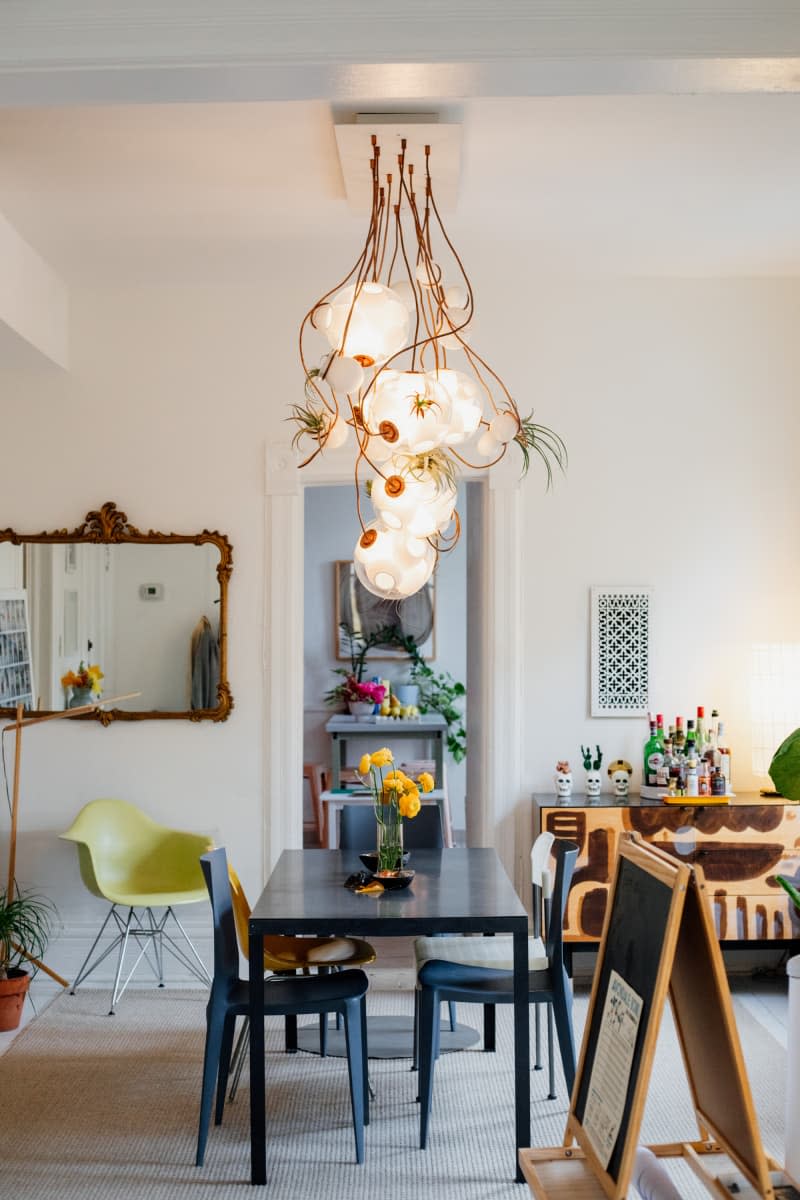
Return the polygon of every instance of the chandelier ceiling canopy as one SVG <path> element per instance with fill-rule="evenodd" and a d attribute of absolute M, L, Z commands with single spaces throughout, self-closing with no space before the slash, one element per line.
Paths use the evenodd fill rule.
<path fill-rule="evenodd" d="M 324 450 L 340 448 L 353 433 L 356 506 L 361 532 L 354 550 L 355 571 L 366 589 L 386 599 L 403 599 L 420 589 L 429 579 L 440 555 L 458 540 L 457 479 L 462 467 L 485 469 L 500 461 L 513 443 L 521 450 L 523 471 L 527 470 L 532 449 L 543 459 L 549 487 L 554 466 L 566 467 L 566 448 L 557 433 L 521 415 L 505 383 L 476 349 L 472 328 L 476 300 L 461 258 L 446 232 L 434 194 L 430 144 L 424 144 L 421 161 L 411 162 L 403 136 L 395 162 L 383 164 L 377 135 L 372 135 L 369 169 L 370 210 L 365 244 L 349 273 L 311 305 L 300 327 L 300 356 L 305 376 L 305 403 L 293 405 L 294 445 L 310 449 L 300 466 L 305 466 Z M 365 513 L 365 492 L 373 511 Z"/>

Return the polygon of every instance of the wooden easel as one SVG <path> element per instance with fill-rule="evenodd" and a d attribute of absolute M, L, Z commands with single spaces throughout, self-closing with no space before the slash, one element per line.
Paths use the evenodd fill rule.
<path fill-rule="evenodd" d="M 520 1166 L 536 1200 L 625 1200 L 628 1194 L 664 1001 L 668 991 L 700 1134 L 698 1140 L 649 1147 L 659 1157 L 684 1159 L 713 1196 L 730 1198 L 731 1192 L 704 1162 L 712 1155 L 728 1157 L 722 1166 L 735 1169 L 763 1200 L 779 1200 L 800 1194 L 763 1151 L 721 953 L 713 923 L 702 869 L 685 865 L 632 834 L 621 840 L 597 963 L 576 1079 L 562 1147 L 520 1150 Z M 620 1119 L 610 1125 L 609 1144 L 601 1150 L 592 1103 L 603 1090 L 601 1041 L 609 1018 L 610 987 L 617 995 L 620 977 L 642 1004 Z"/>
<path fill-rule="evenodd" d="M 2 727 L 0 737 L 10 730 L 15 730 L 15 755 L 12 794 L 11 821 L 8 860 L 7 885 L 5 894 L 7 898 L 13 897 L 15 888 L 16 858 L 20 785 L 22 742 L 22 728 L 49 721 L 68 718 L 94 711 L 108 703 L 114 703 L 139 696 L 140 691 L 104 700 L 99 700 L 87 705 L 39 716 L 24 717 L 24 708 L 22 704 L 17 704 L 15 721 Z M 14 949 L 20 953 L 34 966 L 43 971 L 65 988 L 69 986 L 68 982 L 44 963 L 26 952 L 22 947 L 12 943 Z"/>

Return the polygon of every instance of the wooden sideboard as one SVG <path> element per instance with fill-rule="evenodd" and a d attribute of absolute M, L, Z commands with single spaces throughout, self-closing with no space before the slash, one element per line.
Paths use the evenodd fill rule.
<path fill-rule="evenodd" d="M 705 873 L 718 934 L 723 943 L 765 941 L 776 943 L 800 938 L 800 915 L 775 879 L 776 873 L 800 882 L 800 805 L 778 798 L 752 793 L 734 796 L 725 804 L 676 806 L 632 796 L 622 800 L 606 794 L 595 800 L 578 793 L 561 802 L 553 795 L 534 796 L 534 837 L 544 830 L 577 843 L 580 849 L 565 917 L 565 942 L 572 943 L 596 943 L 601 935 L 618 836 L 631 831 L 688 864 L 700 863 Z"/>

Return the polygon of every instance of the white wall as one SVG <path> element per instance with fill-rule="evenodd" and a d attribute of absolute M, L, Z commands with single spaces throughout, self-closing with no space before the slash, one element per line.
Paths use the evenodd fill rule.
<path fill-rule="evenodd" d="M 350 664 L 336 659 L 334 651 L 334 562 L 351 560 L 359 529 L 352 486 L 306 487 L 305 492 L 305 555 L 304 662 L 304 761 L 330 762 L 330 744 L 323 726 L 335 710 L 325 706 L 321 697 L 340 680 L 332 671 Z M 464 533 L 454 550 L 442 556 L 436 578 L 436 604 L 435 657 L 429 662 L 435 672 L 449 671 L 454 678 L 467 684 L 466 657 L 466 497 L 462 486 L 458 512 L 463 513 Z M 446 755 L 447 783 L 454 829 L 465 829 L 465 764 L 456 764 Z M 408 660 L 404 657 L 392 660 L 368 658 L 367 679 L 375 675 L 397 681 L 408 680 Z M 405 741 L 395 749 L 408 759 L 426 755 L 426 744 Z M 390 742 L 391 724 L 379 728 L 376 735 Z"/>
<path fill-rule="evenodd" d="M 581 788 L 580 744 L 600 742 L 606 762 L 621 756 L 636 765 L 635 788 L 641 781 L 640 758 L 647 727 L 642 719 L 589 718 L 589 591 L 591 584 L 653 586 L 651 700 L 654 711 L 693 717 L 697 703 L 721 710 L 733 752 L 733 784 L 740 792 L 769 784 L 752 770 L 751 647 L 756 642 L 800 644 L 800 475 L 798 471 L 800 348 L 795 332 L 800 314 L 800 288 L 795 282 L 733 281 L 629 281 L 553 287 L 531 315 L 537 334 L 531 354 L 536 409 L 563 433 L 570 451 L 569 475 L 545 498 L 537 485 L 524 487 L 526 625 L 524 711 L 530 734 L 525 746 L 526 775 L 532 789 L 551 791 L 555 760 L 569 757 Z M 794 725 L 800 725 L 800 687 L 795 697 Z M 514 354 L 511 343 L 498 356 Z"/>
<path fill-rule="evenodd" d="M 637 758 L 643 723 L 588 719 L 588 589 L 592 583 L 651 583 L 655 588 L 653 702 L 668 715 L 698 702 L 719 705 L 729 722 L 737 787 L 761 782 L 749 777 L 748 660 L 753 639 L 800 642 L 798 416 L 800 284 L 790 281 L 536 281 L 535 260 L 521 253 L 514 264 L 518 306 L 509 312 L 509 260 L 484 242 L 479 253 L 454 230 L 478 296 L 478 343 L 515 392 L 521 409 L 558 428 L 570 447 L 570 471 L 548 497 L 535 464 L 523 490 L 524 631 L 508 630 L 523 665 L 523 776 L 526 790 L 548 788 L 556 757 L 576 758 L 581 741 L 600 741 L 607 755 Z M 94 918 L 94 904 L 81 887 L 73 848 L 54 839 L 87 800 L 105 794 L 131 799 L 167 824 L 208 831 L 228 846 L 252 895 L 262 882 L 262 809 L 275 765 L 263 763 L 264 445 L 287 440 L 286 405 L 302 392 L 294 345 L 298 316 L 341 265 L 342 247 L 310 249 L 302 272 L 288 251 L 276 248 L 273 273 L 259 284 L 234 286 L 218 280 L 73 296 L 73 371 L 68 375 L 16 371 L 0 373 L 0 398 L 14 397 L 13 435 L 0 450 L 0 526 L 31 530 L 76 525 L 104 500 L 115 500 L 137 526 L 189 532 L 206 527 L 228 533 L 235 553 L 230 593 L 230 678 L 236 708 L 224 724 L 167 721 L 100 726 L 60 723 L 26 731 L 20 826 L 36 853 L 22 849 L 20 881 L 47 885 L 59 905 L 67 933 L 50 960 L 67 968 Z"/>

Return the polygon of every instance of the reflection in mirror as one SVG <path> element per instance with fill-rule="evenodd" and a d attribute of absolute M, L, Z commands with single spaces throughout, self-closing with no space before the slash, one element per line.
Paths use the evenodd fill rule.
<path fill-rule="evenodd" d="M 335 621 L 336 655 L 339 660 L 350 660 L 350 632 L 357 638 L 367 639 L 385 629 L 397 629 L 401 635 L 413 637 L 423 658 L 434 658 L 435 604 L 435 575 L 419 591 L 402 600 L 390 600 L 377 596 L 366 589 L 358 578 L 353 562 L 337 561 L 336 566 L 336 604 Z M 370 659 L 407 658 L 406 652 L 391 644 L 378 643 L 367 653 Z"/>
<path fill-rule="evenodd" d="M 99 688 L 108 697 L 139 691 L 138 697 L 121 702 L 113 712 L 99 714 L 102 721 L 153 716 L 225 719 L 232 705 L 226 674 L 226 603 L 232 556 L 227 538 L 214 532 L 188 536 L 139 532 L 109 503 L 77 530 L 27 536 L 0 531 L 0 596 L 21 595 L 29 634 L 26 648 L 32 686 L 24 704 L 49 712 L 91 702 Z M 7 707 L 14 701 L 10 695 L 0 695 L 0 706 Z"/>

